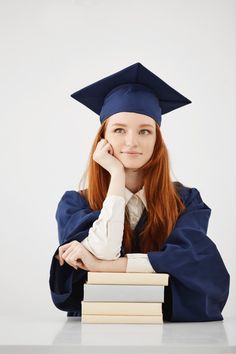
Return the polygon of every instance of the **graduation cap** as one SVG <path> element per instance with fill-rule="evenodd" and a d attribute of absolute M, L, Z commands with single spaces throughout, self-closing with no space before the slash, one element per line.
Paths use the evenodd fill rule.
<path fill-rule="evenodd" d="M 77 91 L 70 96 L 83 104 L 100 116 L 101 123 L 110 116 L 119 112 L 134 112 L 147 115 L 154 119 L 160 126 L 162 115 L 187 104 L 191 103 L 191 101 L 178 92 L 149 70 L 138 62 L 119 71 Z"/>

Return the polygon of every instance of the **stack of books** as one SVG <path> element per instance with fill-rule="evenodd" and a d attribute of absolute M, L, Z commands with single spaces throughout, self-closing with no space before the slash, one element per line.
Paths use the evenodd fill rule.
<path fill-rule="evenodd" d="M 162 304 L 164 301 L 164 286 L 168 285 L 169 275 L 164 273 L 124 273 L 88 272 L 88 276 L 87 281 L 84 285 L 84 297 L 81 303 L 82 311 L 81 322 L 85 323 L 163 323 Z"/>

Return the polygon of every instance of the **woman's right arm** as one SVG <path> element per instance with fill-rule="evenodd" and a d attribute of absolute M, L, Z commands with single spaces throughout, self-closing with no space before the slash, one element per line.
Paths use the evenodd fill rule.
<path fill-rule="evenodd" d="M 111 174 L 111 178 L 109 187 L 106 198 L 107 197 L 110 196 L 119 196 L 123 197 L 124 200 L 125 196 L 125 174 L 124 170 L 120 169 L 120 171 L 117 167 Z"/>
<path fill-rule="evenodd" d="M 95 221 L 90 229 L 87 237 L 82 242 L 83 246 L 84 246 L 99 259 L 108 260 L 114 260 L 119 258 L 120 254 L 123 237 L 124 227 L 125 203 L 125 173 L 123 164 L 115 157 L 113 155 L 113 148 L 106 139 L 101 139 L 98 143 L 93 155 L 93 160 L 110 173 L 111 177 L 107 195 L 104 201 L 99 218 Z"/>
<path fill-rule="evenodd" d="M 98 258 L 108 260 L 113 260 L 119 258 L 122 243 L 124 226 L 125 200 L 124 196 L 125 190 L 125 176 L 124 167 L 120 161 L 113 156 L 113 150 L 111 145 L 103 138 L 98 144 L 93 156 L 94 160 L 98 163 L 111 174 L 110 184 L 108 190 L 107 195 L 103 203 L 103 207 L 100 212 L 96 211 L 88 213 L 87 208 L 83 209 L 84 205 L 79 206 L 83 200 L 77 192 L 71 193 L 66 193 L 59 205 L 56 217 L 58 222 L 59 239 L 60 244 L 68 243 L 71 241 L 76 240 L 81 243 L 92 253 Z M 92 219 L 89 214 L 98 216 L 96 217 L 88 230 L 86 237 L 81 238 L 77 233 L 84 225 L 86 219 Z"/>
<path fill-rule="evenodd" d="M 123 237 L 124 228 L 125 200 L 124 196 L 125 188 L 125 173 L 118 169 L 112 173 L 109 187 L 106 198 L 103 203 L 103 207 L 98 219 L 93 224 L 89 231 L 88 235 L 81 243 L 92 253 L 99 259 L 108 260 L 114 260 L 119 258 L 120 254 Z"/>

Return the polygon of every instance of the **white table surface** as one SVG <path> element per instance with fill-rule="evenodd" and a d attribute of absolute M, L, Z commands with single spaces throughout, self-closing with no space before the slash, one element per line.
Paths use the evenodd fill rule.
<path fill-rule="evenodd" d="M 64 314 L 61 316 L 43 316 L 22 318 L 18 317 L 0 317 L 0 353 L 6 354 L 21 353 L 43 353 L 72 354 L 95 353 L 100 354 L 131 353 L 140 354 L 153 353 L 157 354 L 166 353 L 179 353 L 184 354 L 196 353 L 200 354 L 205 353 L 236 353 L 236 318 L 226 318 L 222 321 L 190 323 L 182 323 L 146 324 L 81 324 L 80 318 L 68 318 Z"/>

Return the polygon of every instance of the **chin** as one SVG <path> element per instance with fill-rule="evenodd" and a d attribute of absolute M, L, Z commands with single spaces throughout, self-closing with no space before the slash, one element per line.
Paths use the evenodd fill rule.
<path fill-rule="evenodd" d="M 122 160 L 122 163 L 126 169 L 137 169 L 143 166 L 143 164 L 131 163 L 123 162 Z"/>

